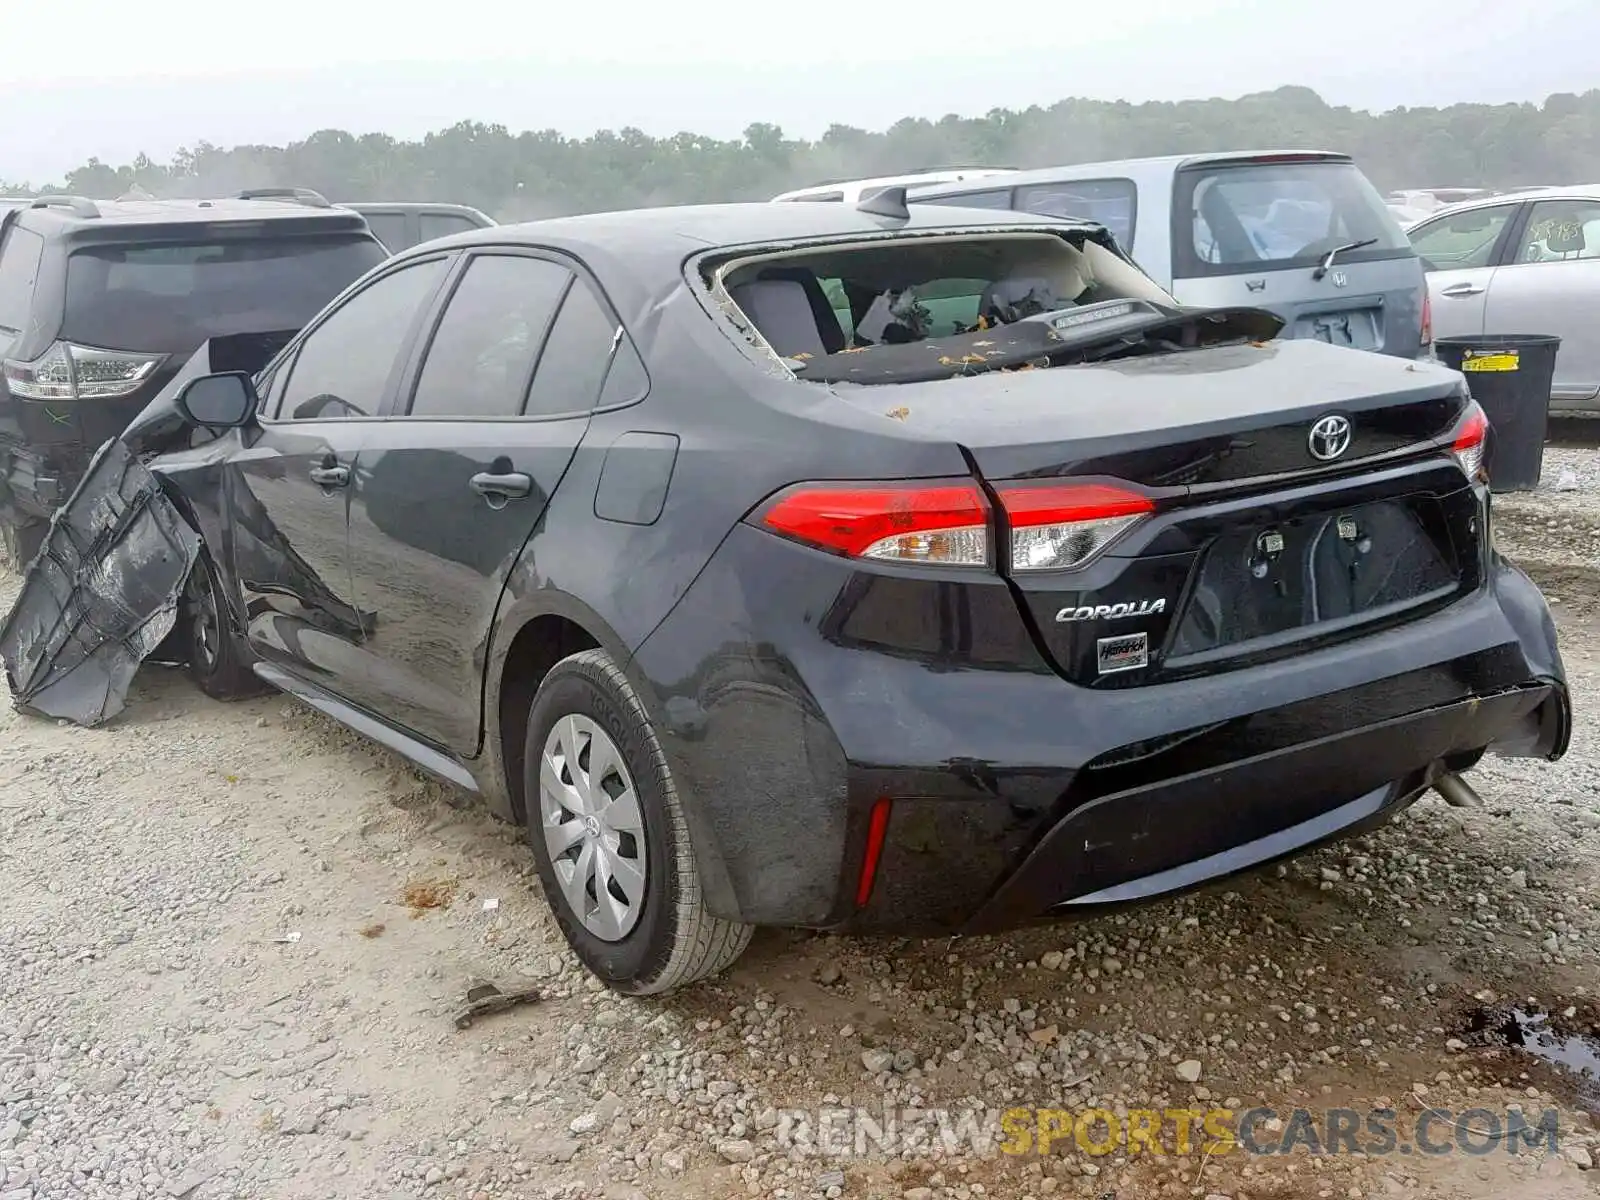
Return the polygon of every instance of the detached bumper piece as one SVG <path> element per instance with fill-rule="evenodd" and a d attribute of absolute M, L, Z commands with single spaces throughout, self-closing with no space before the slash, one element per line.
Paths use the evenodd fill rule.
<path fill-rule="evenodd" d="M 111 439 L 96 453 L 81 483 L 54 517 L 42 550 L 29 567 L 19 597 L 0 631 L 0 653 L 17 707 L 25 712 L 96 727 L 118 714 L 138 665 L 163 641 L 176 622 L 179 597 L 200 549 L 199 537 L 163 493 L 157 480 L 118 439 Z"/>
<path fill-rule="evenodd" d="M 983 933 L 1095 906 L 1130 903 L 1186 889 L 1304 851 L 1318 844 L 1382 825 L 1508 729 L 1565 725 L 1565 694 L 1553 684 L 1532 684 L 1436 707 L 1207 770 L 1102 795 L 1077 807 L 1056 823 L 970 920 L 962 932 Z"/>

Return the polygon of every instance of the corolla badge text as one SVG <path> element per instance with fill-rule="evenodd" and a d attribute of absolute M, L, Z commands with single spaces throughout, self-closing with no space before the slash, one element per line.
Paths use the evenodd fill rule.
<path fill-rule="evenodd" d="M 1055 617 L 1056 622 L 1071 622 L 1095 620 L 1109 620 L 1157 615 L 1165 611 L 1165 598 L 1104 605 L 1060 608 Z"/>

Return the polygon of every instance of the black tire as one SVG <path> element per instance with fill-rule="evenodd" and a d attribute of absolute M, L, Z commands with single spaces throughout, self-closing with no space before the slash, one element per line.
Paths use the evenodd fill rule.
<path fill-rule="evenodd" d="M 604 650 L 587 650 L 562 659 L 545 677 L 531 706 L 526 730 L 524 780 L 528 837 L 545 895 L 568 943 L 587 968 L 613 990 L 632 995 L 661 994 L 712 976 L 730 966 L 748 946 L 753 927 L 712 917 L 704 905 L 695 853 L 667 761 L 642 704 L 621 670 Z M 541 793 L 541 763 L 552 732 L 571 717 L 607 734 L 631 782 L 642 829 L 644 885 L 635 923 L 617 940 L 592 933 L 563 890 L 555 858 L 546 843 L 545 803 Z"/>
<path fill-rule="evenodd" d="M 0 547 L 3 551 L 6 565 L 16 574 L 21 575 L 37 555 L 44 542 L 49 529 L 49 522 L 28 519 L 20 516 L 0 521 Z"/>
<path fill-rule="evenodd" d="M 180 625 L 182 644 L 190 676 L 201 690 L 214 699 L 230 701 L 261 695 L 270 689 L 250 670 L 248 653 L 222 598 L 217 573 L 207 553 L 201 548 L 180 600 Z"/>

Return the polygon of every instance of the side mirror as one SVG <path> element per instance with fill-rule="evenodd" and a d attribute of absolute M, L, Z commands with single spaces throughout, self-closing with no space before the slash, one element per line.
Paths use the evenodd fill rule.
<path fill-rule="evenodd" d="M 181 414 L 191 425 L 207 428 L 237 428 L 249 423 L 257 408 L 257 395 L 251 377 L 242 371 L 201 376 L 192 380 L 182 388 L 176 399 L 176 404 Z"/>

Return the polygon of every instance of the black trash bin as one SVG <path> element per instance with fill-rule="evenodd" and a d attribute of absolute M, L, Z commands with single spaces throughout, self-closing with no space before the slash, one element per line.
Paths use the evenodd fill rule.
<path fill-rule="evenodd" d="M 1543 449 L 1547 434 L 1549 402 L 1560 338 L 1552 335 L 1513 334 L 1438 338 L 1434 351 L 1443 364 L 1465 373 L 1471 393 L 1484 410 L 1492 428 L 1489 467 L 1491 487 L 1496 492 L 1536 489 L 1541 475 Z"/>

